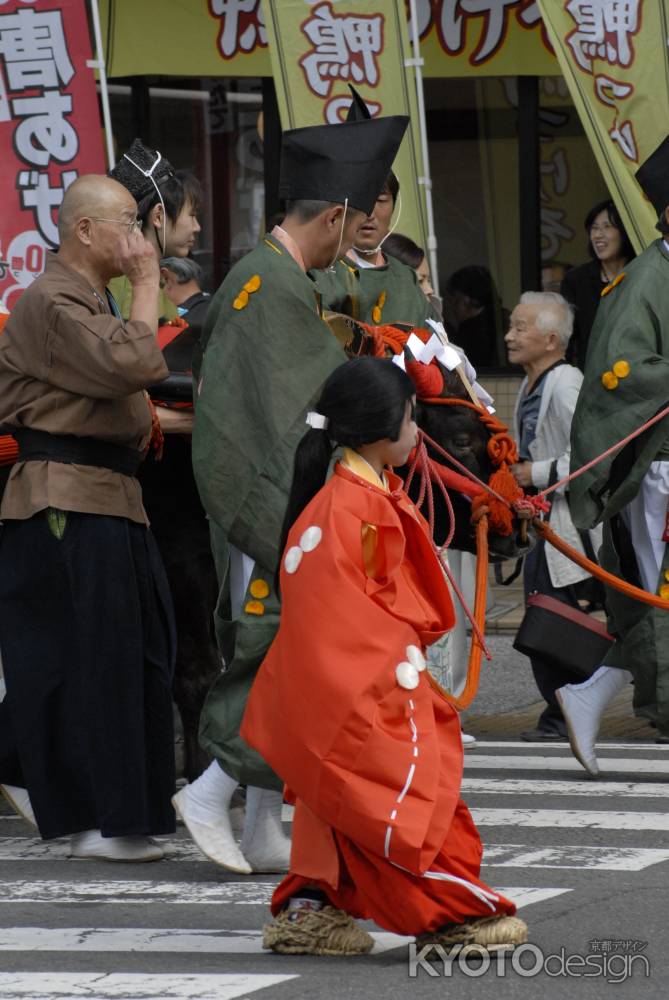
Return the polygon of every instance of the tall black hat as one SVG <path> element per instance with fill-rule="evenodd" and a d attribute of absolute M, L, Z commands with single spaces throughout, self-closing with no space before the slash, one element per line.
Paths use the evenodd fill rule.
<path fill-rule="evenodd" d="M 160 153 L 145 146 L 140 139 L 135 138 L 129 149 L 120 158 L 114 167 L 109 172 L 109 176 L 125 186 L 139 204 L 149 194 L 156 193 L 156 187 L 152 181 L 159 187 L 172 177 L 175 173 L 172 166 Z"/>
<path fill-rule="evenodd" d="M 347 114 L 346 121 L 349 122 L 371 120 L 372 116 L 366 103 L 357 90 L 349 83 L 349 89 L 353 98 Z M 395 203 L 400 186 L 398 178 L 391 169 L 386 179 L 390 184 L 390 189 L 393 200 Z"/>
<path fill-rule="evenodd" d="M 635 177 L 640 186 L 653 205 L 659 217 L 669 205 L 669 136 L 667 136 L 636 172 Z"/>
<path fill-rule="evenodd" d="M 350 207 L 370 214 L 385 183 L 409 122 L 407 116 L 389 116 L 293 129 L 283 133 L 282 143 L 279 197 L 288 201 L 315 200 L 344 204 L 347 199 Z"/>
<path fill-rule="evenodd" d="M 353 99 L 349 108 L 346 119 L 346 122 L 370 120 L 372 116 L 366 103 L 357 90 L 350 84 L 348 85 Z"/>

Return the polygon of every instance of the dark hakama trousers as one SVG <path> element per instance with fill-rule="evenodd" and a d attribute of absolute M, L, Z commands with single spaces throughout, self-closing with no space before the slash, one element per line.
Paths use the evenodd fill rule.
<path fill-rule="evenodd" d="M 0 707 L 0 783 L 27 787 L 42 836 L 47 839 L 96 828 L 106 836 L 171 833 L 176 826 L 170 800 L 175 788 L 173 717 L 171 687 L 175 647 L 173 612 L 166 577 L 154 539 L 147 528 L 124 518 L 68 512 L 62 538 L 53 533 L 44 510 L 27 521 L 5 521 L 0 534 L 0 642 L 7 693 Z"/>

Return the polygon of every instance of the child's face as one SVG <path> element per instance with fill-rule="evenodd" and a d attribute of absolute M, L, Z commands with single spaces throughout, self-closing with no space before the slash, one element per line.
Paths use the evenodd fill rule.
<path fill-rule="evenodd" d="M 393 442 L 388 439 L 387 446 L 387 451 L 384 464 L 396 467 L 400 467 L 405 464 L 410 453 L 416 444 L 418 431 L 415 416 L 416 399 L 414 395 L 411 399 L 407 400 L 404 417 L 401 426 L 398 440 Z"/>

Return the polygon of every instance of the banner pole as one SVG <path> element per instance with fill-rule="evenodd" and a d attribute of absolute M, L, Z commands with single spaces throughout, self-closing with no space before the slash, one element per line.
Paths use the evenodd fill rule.
<path fill-rule="evenodd" d="M 439 297 L 439 279 L 437 255 L 437 241 L 434 228 L 434 222 L 432 192 L 432 184 L 429 161 L 422 68 L 424 61 L 420 55 L 420 44 L 416 0 L 410 0 L 411 39 L 413 51 L 413 59 L 409 61 L 415 70 L 415 78 L 419 118 L 419 126 L 423 167 L 423 176 L 417 179 L 424 190 L 428 233 L 427 247 L 426 251 L 429 259 L 432 284 L 435 295 Z"/>
<path fill-rule="evenodd" d="M 113 137 L 105 61 L 103 54 L 100 24 L 98 0 L 90 0 L 90 5 L 93 23 L 96 58 L 87 62 L 88 66 L 98 70 L 105 137 L 106 150 L 109 170 L 115 165 L 115 158 L 113 146 Z"/>

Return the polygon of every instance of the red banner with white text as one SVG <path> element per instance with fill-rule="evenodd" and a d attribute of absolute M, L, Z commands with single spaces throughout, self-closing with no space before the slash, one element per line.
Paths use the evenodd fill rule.
<path fill-rule="evenodd" d="M 90 67 L 91 49 L 85 0 L 0 0 L 0 221 L 0 298 L 10 310 L 23 289 L 44 269 L 46 249 L 58 245 L 57 214 L 65 189 L 81 174 L 106 170 L 94 72 Z"/>

